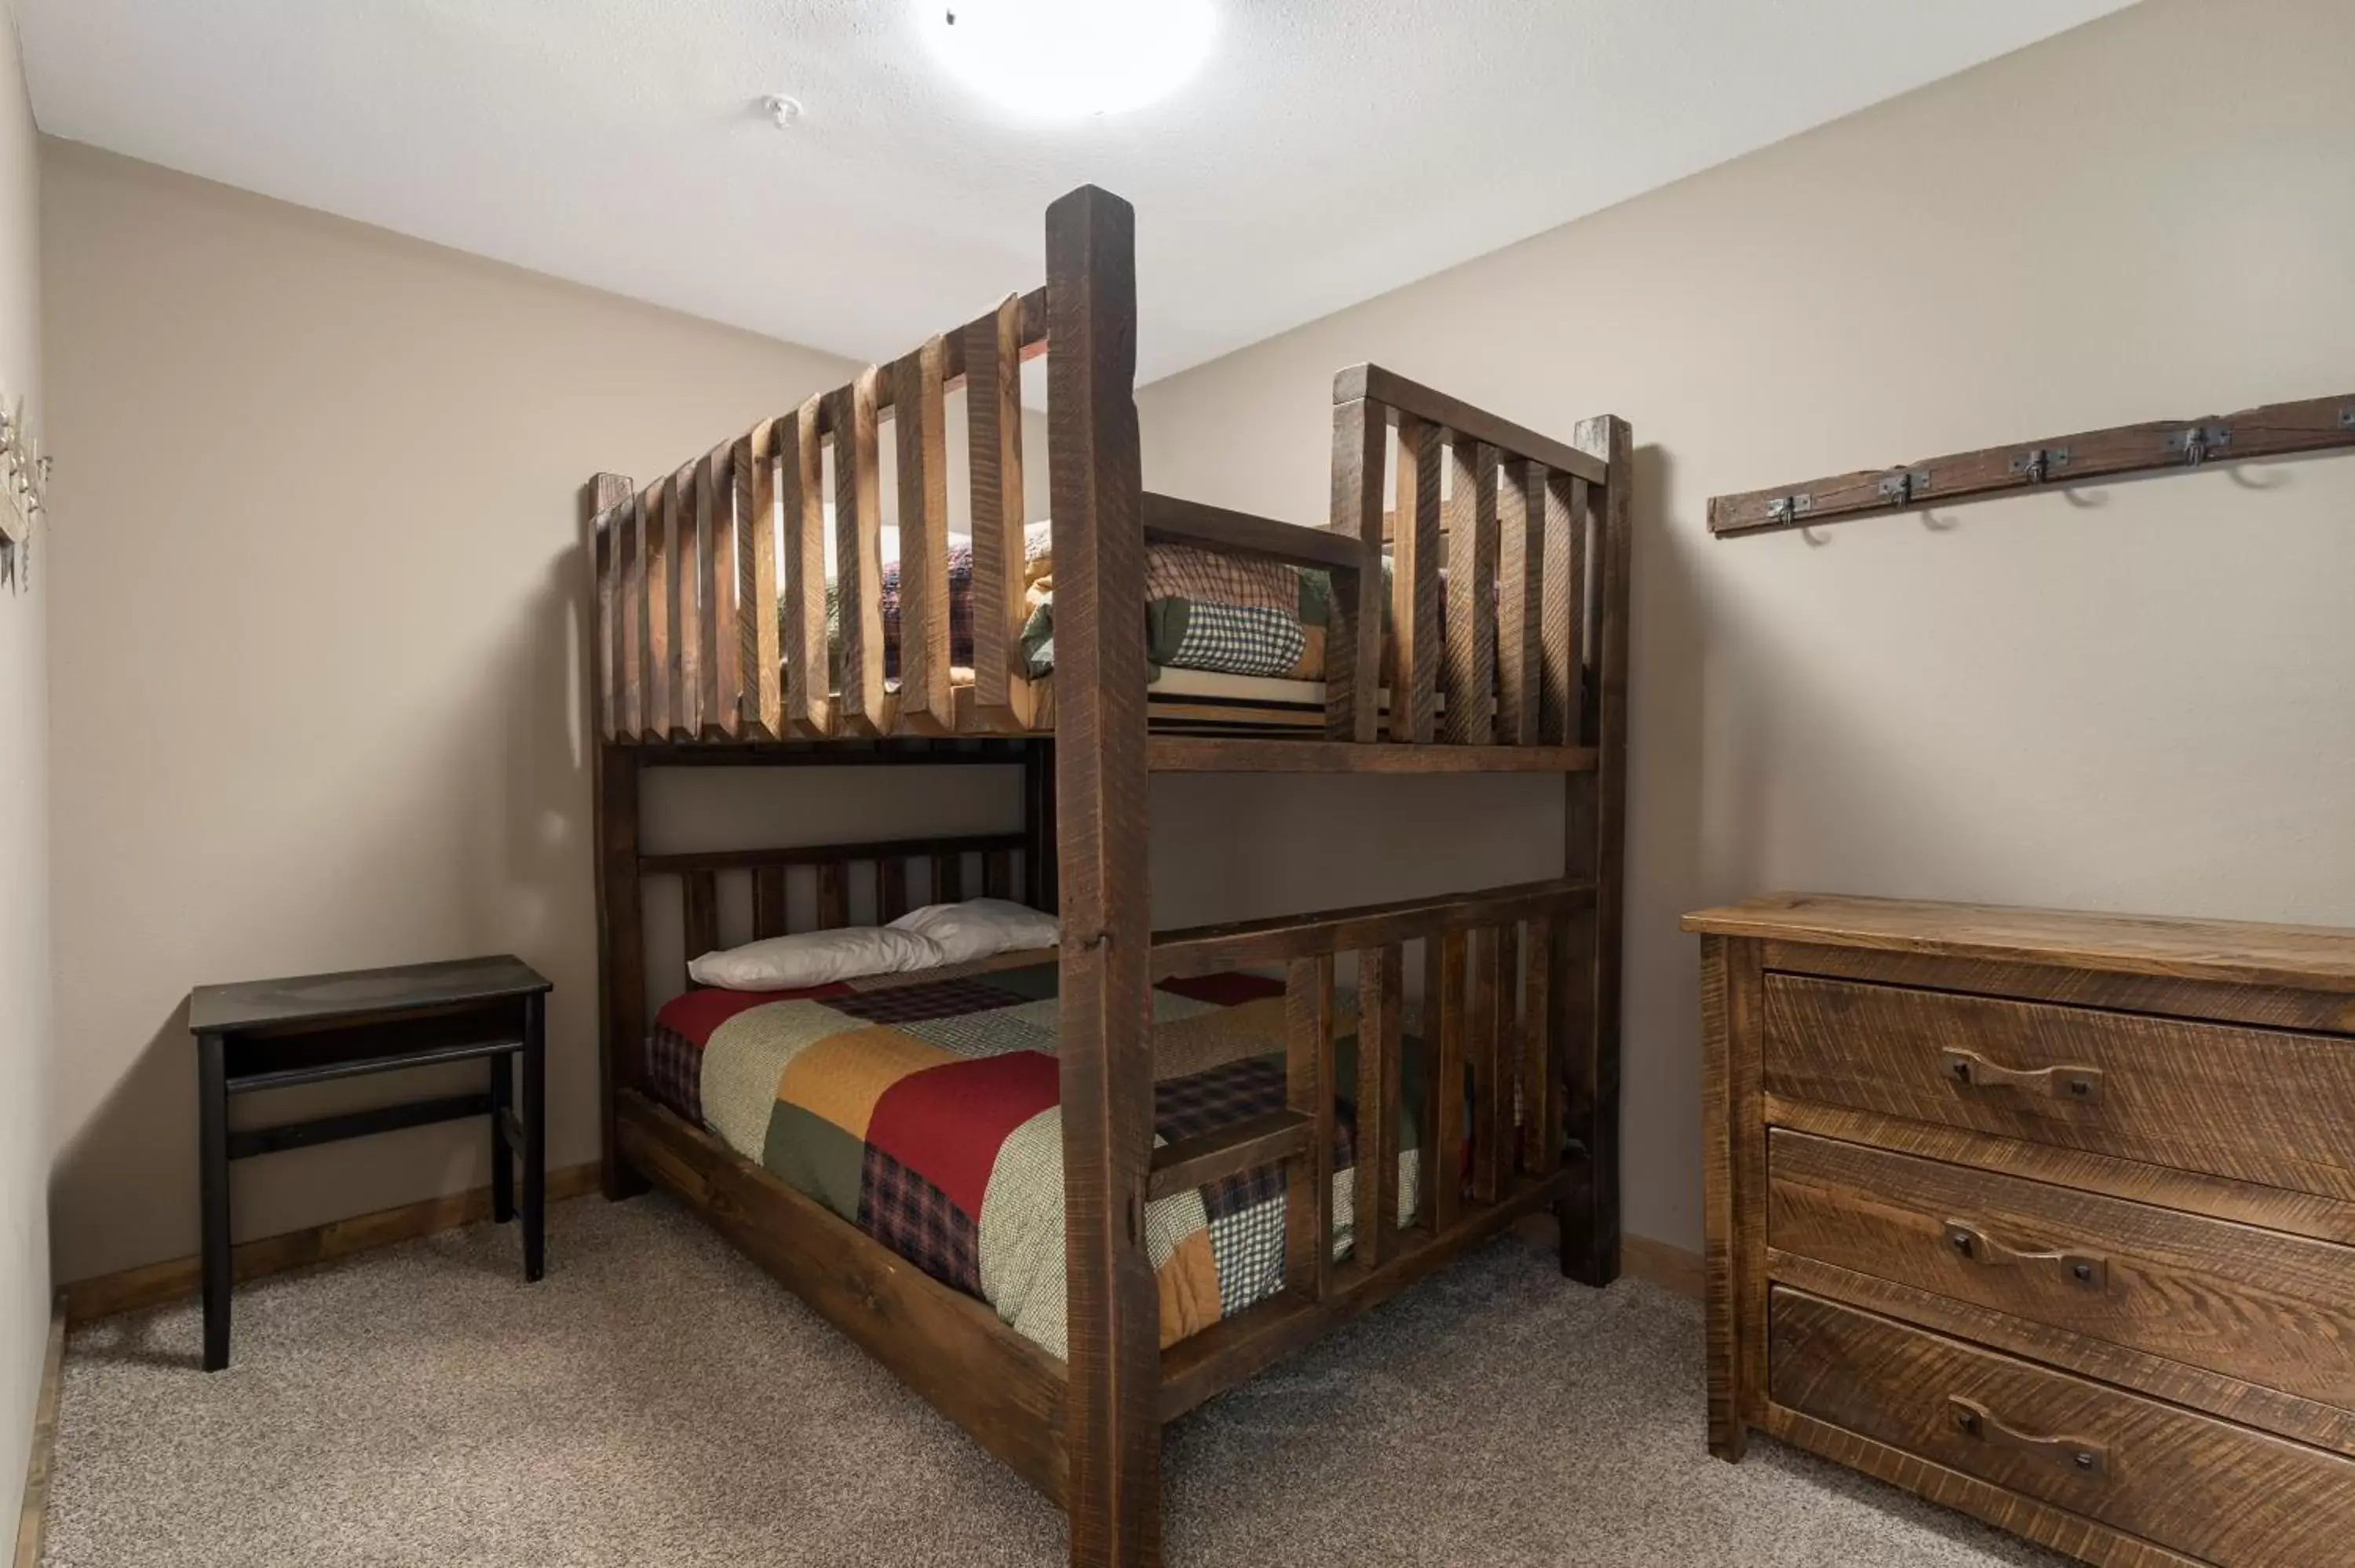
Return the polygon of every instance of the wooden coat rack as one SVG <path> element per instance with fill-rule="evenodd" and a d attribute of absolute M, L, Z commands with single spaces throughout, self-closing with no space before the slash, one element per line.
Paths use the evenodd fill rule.
<path fill-rule="evenodd" d="M 1723 536 L 1802 528 L 1867 514 L 1899 513 L 2027 490 L 2071 486 L 2099 479 L 2195 468 L 2207 464 L 2355 448 L 2355 392 L 2342 396 L 2270 405 L 2226 416 L 2123 426 L 1936 458 L 1896 468 L 1859 471 L 1710 499 L 1707 523 L 1712 535 Z"/>

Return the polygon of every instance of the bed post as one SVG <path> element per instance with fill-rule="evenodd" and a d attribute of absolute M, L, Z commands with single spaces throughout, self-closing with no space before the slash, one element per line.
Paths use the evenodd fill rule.
<path fill-rule="evenodd" d="M 1060 1080 L 1067 1213 L 1068 1388 L 1065 1423 L 1071 1562 L 1082 1568 L 1151 1568 L 1161 1562 L 1158 1294 L 1144 1236 L 1154 1113 L 1149 1006 L 1145 651 L 1134 609 L 1144 593 L 1141 466 L 1134 385 L 1136 316 L 1133 208 L 1109 193 L 1086 185 L 1057 200 L 1046 214 L 1050 455 L 1057 606 L 1057 872 L 1060 922 Z"/>
<path fill-rule="evenodd" d="M 1560 1208 L 1561 1271 L 1568 1277 L 1600 1288 L 1620 1274 L 1620 1195 L 1621 976 L 1627 745 L 1631 548 L 1632 435 L 1626 420 L 1606 416 L 1581 421 L 1572 444 L 1607 462 L 1607 475 L 1599 497 L 1589 491 L 1589 532 L 1595 536 L 1591 697 L 1572 709 L 1578 722 L 1590 725 L 1599 757 L 1594 772 L 1569 775 L 1565 874 L 1593 879 L 1596 891 L 1586 913 L 1570 923 L 1569 959 L 1581 968 L 1567 989 L 1586 1005 L 1573 1004 L 1567 1049 L 1567 1133 L 1580 1147 L 1578 1172 Z"/>
<path fill-rule="evenodd" d="M 588 639 L 592 743 L 592 815 L 598 920 L 598 1005 L 602 1188 L 609 1201 L 626 1198 L 646 1190 L 645 1179 L 623 1162 L 616 1137 L 615 1096 L 634 1080 L 639 1057 L 635 1033 L 643 1025 L 645 1012 L 644 951 L 637 861 L 638 751 L 617 742 L 618 694 L 613 690 L 623 651 L 622 622 L 638 610 L 622 592 L 616 521 L 606 514 L 630 501 L 634 487 L 625 476 L 600 472 L 582 492 L 592 570 L 592 631 Z"/>

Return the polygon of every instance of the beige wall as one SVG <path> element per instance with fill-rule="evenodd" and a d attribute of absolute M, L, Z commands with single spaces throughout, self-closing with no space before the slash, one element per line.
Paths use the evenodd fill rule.
<path fill-rule="evenodd" d="M 195 1243 L 193 1062 L 181 1004 L 197 983 L 512 949 L 552 978 L 550 1161 L 594 1159 L 593 907 L 579 682 L 582 567 L 576 493 L 599 468 L 648 477 L 848 373 L 843 362 L 57 142 L 45 144 L 44 214 L 60 514 L 70 519 L 52 558 L 58 1023 L 56 1255 L 61 1279 L 191 1253 Z M 237 1168 L 238 1234 L 257 1236 L 483 1182 L 487 1171 L 479 1122 L 274 1156 Z M 729 821 L 773 842 L 866 835 L 890 800 L 866 773 L 832 772 L 786 810 L 719 798 L 711 813 L 652 825 L 654 848 Z M 1017 789 L 968 802 L 909 805 L 914 821 L 996 829 L 1019 820 Z M 414 1092 L 380 1080 L 336 1099 Z M 0 1006 L 37 988 L 6 984 Z"/>
<path fill-rule="evenodd" d="M 53 590 L 51 534 L 45 529 L 36 541 L 32 590 L 0 590 L 0 1519 L 15 1519 L 49 1317 L 48 1109 L 53 1038 L 49 951 L 49 871 L 46 814 L 48 791 L 46 620 Z M 50 425 L 41 383 L 39 297 L 38 184 L 35 134 L 22 79 L 12 5 L 0 7 L 0 394 L 25 397 L 33 429 Z"/>
<path fill-rule="evenodd" d="M 1850 524 L 1804 538 L 1709 539 L 1707 495 L 2088 427 L 2355 390 L 2355 9 L 2337 0 L 2152 1 L 2107 20 L 1162 383 L 1142 394 L 1147 485 L 1307 522 L 1326 511 L 1331 372 L 1369 358 L 1543 429 L 1606 409 L 1630 418 L 1638 440 L 1625 1139 L 1628 1229 L 1689 1246 L 1700 1238 L 1696 949 L 1674 925 L 1682 909 L 1775 886 L 2355 924 L 2355 456 L 2271 464 Z M 1312 810 L 1323 785 L 1235 795 L 1236 815 L 1278 812 L 1301 841 L 1259 873 L 1270 898 L 1309 896 L 1343 851 Z M 1527 834 L 1530 865 L 1553 863 L 1557 813 L 1550 796 L 1415 821 L 1414 833 Z"/>

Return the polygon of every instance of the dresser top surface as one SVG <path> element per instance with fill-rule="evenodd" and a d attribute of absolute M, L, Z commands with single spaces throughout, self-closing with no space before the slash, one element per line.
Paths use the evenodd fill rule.
<path fill-rule="evenodd" d="M 2006 960 L 2111 971 L 2355 993 L 2355 929 L 2065 911 L 1851 895 L 1780 893 L 1689 914 L 1681 921 L 1685 930 L 1708 934 L 1934 956 Z"/>

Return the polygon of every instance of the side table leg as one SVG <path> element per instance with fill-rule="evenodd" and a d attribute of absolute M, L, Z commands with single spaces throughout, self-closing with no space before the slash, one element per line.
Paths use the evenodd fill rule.
<path fill-rule="evenodd" d="M 544 1275 L 545 1143 L 545 995 L 537 993 L 526 998 L 522 1073 L 524 1190 L 523 1214 L 526 1279 L 536 1282 Z"/>
<path fill-rule="evenodd" d="M 209 1032 L 199 1036 L 200 1198 L 202 1246 L 203 1365 L 207 1372 L 223 1370 L 229 1361 L 231 1271 L 229 1162 L 228 1154 L 225 1044 L 222 1034 Z"/>
<path fill-rule="evenodd" d="M 505 1224 L 515 1218 L 514 1167 L 516 1153 L 507 1131 L 507 1119 L 514 1103 L 514 1056 L 499 1054 L 489 1059 L 490 1137 L 492 1218 L 496 1224 Z"/>

